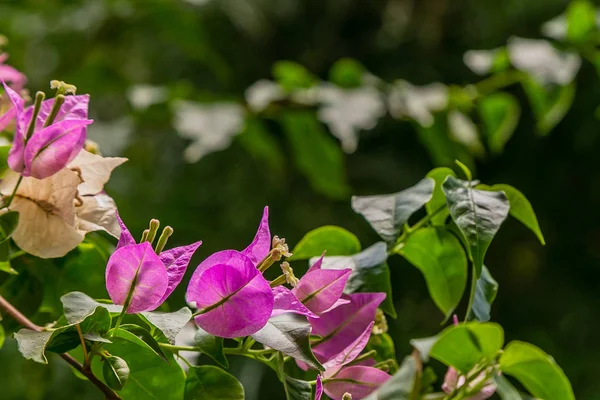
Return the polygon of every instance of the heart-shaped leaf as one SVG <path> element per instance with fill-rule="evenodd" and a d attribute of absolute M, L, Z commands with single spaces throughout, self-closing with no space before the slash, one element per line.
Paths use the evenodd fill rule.
<path fill-rule="evenodd" d="M 506 143 L 510 140 L 517 126 L 520 115 L 520 107 L 518 101 L 512 95 L 502 92 L 498 92 L 483 97 L 478 104 L 480 114 L 485 130 L 488 147 L 492 153 L 497 154 L 502 152 Z"/>
<path fill-rule="evenodd" d="M 179 310 L 171 313 L 149 312 L 142 312 L 141 316 L 146 319 L 150 325 L 160 330 L 171 344 L 175 344 L 175 338 L 177 335 L 190 320 L 192 316 L 191 309 L 184 307 Z"/>
<path fill-rule="evenodd" d="M 147 330 L 139 326 L 130 324 L 122 325 L 119 328 L 111 330 L 112 337 L 123 339 L 151 351 L 159 357 L 166 361 L 168 361 L 159 344 Z"/>
<path fill-rule="evenodd" d="M 461 300 L 467 281 L 467 259 L 460 241 L 451 233 L 446 230 L 429 227 L 417 230 L 411 235 L 407 239 L 399 253 L 422 272 L 425 278 L 429 292 L 434 302 L 446 317 L 450 316 Z"/>
<path fill-rule="evenodd" d="M 214 366 L 200 366 L 198 367 L 193 367 L 188 370 L 185 388 L 184 400 L 244 400 L 245 398 L 243 386 L 235 377 L 219 368 Z"/>
<path fill-rule="evenodd" d="M 436 214 L 431 217 L 431 223 L 434 225 L 444 225 L 445 221 L 449 214 L 446 205 L 446 198 L 442 188 L 443 183 L 448 176 L 456 177 L 454 171 L 446 167 L 441 167 L 431 170 L 426 176 L 432 179 L 435 181 L 435 188 L 434 188 L 431 200 L 425 205 L 428 215 Z"/>
<path fill-rule="evenodd" d="M 360 242 L 355 235 L 343 228 L 335 226 L 324 226 L 315 229 L 307 233 L 294 248 L 292 252 L 293 253 L 292 260 L 301 260 L 319 256 L 325 252 L 328 256 L 351 255 L 360 252 L 361 248 Z"/>
<path fill-rule="evenodd" d="M 474 189 L 469 182 L 463 181 L 449 175 L 443 185 L 443 189 L 446 195 L 447 203 L 451 216 L 466 240 L 475 269 L 477 277 L 480 276 L 486 251 L 500 226 L 507 216 L 510 208 L 508 200 L 504 192 L 491 192 Z"/>
<path fill-rule="evenodd" d="M 223 344 L 224 340 L 223 338 L 214 336 L 209 334 L 199 327 L 194 336 L 194 341 L 197 347 L 205 354 L 211 358 L 220 365 L 225 368 L 229 368 L 228 360 L 225 356 L 223 348 L 224 348 Z"/>
<path fill-rule="evenodd" d="M 397 239 L 401 232 L 403 226 L 409 219 L 411 215 L 422 207 L 431 200 L 435 184 L 434 180 L 430 178 L 425 178 L 415 185 L 409 188 L 397 193 L 385 195 L 365 196 L 352 196 L 352 209 L 363 216 L 378 234 L 388 243 L 393 243 Z"/>
<path fill-rule="evenodd" d="M 469 320 L 476 319 L 481 322 L 486 322 L 490 320 L 490 316 L 491 306 L 498 292 L 498 284 L 491 275 L 488 269 L 484 266 L 483 266 L 481 275 L 476 282 L 476 289 L 473 303 L 471 313 L 469 316 Z"/>
<path fill-rule="evenodd" d="M 109 387 L 115 390 L 122 390 L 130 374 L 130 371 L 126 361 L 119 357 L 113 356 L 109 356 L 104 359 L 103 372 L 103 376 L 106 383 Z"/>

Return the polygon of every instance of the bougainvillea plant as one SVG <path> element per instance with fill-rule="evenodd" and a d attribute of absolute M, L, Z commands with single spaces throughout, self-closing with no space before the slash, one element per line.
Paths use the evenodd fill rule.
<path fill-rule="evenodd" d="M 382 240 L 363 250 L 355 235 L 339 227 L 325 226 L 308 233 L 291 251 L 285 240 L 270 233 L 267 206 L 264 210 L 254 239 L 244 250 L 225 249 L 208 256 L 196 266 L 189 264 L 201 241 L 169 249 L 167 243 L 174 230 L 167 226 L 159 234 L 160 222 L 152 219 L 138 243 L 119 216 L 115 202 L 103 191 L 112 171 L 126 159 L 101 157 L 86 139 L 88 96 L 75 95 L 75 86 L 52 81 L 56 94 L 50 101 L 39 91 L 30 105 L 22 74 L 4 64 L 0 70 L 4 91 L 0 100 L 3 135 L 13 137 L 3 148 L 2 207 L 0 217 L 0 264 L 3 272 L 17 274 L 10 264 L 13 259 L 29 253 L 33 260 L 59 258 L 84 245 L 87 232 L 103 231 L 115 238 L 106 262 L 105 287 L 110 300 L 96 299 L 81 291 L 72 291 L 61 296 L 62 317 L 43 326 L 35 324 L 4 297 L 0 297 L 0 311 L 23 326 L 13 335 L 24 358 L 47 364 L 47 353 L 57 353 L 109 399 L 244 399 L 244 388 L 228 371 L 228 357 L 248 357 L 271 368 L 278 376 L 288 400 L 335 399 L 487 399 L 496 393 L 503 399 L 529 398 L 521 390 L 544 400 L 574 400 L 570 382 L 551 356 L 532 344 L 516 341 L 505 344 L 502 326 L 490 321 L 490 310 L 499 287 L 485 265 L 485 253 L 503 222 L 511 214 L 544 241 L 534 211 L 524 195 L 508 184 L 486 185 L 474 180 L 469 169 L 457 161 L 461 178 L 450 168 L 436 168 L 417 184 L 394 194 L 352 197 L 352 208 L 366 219 Z M 402 318 L 394 309 L 387 258 L 402 256 L 422 272 L 432 299 L 444 317 L 445 330 L 411 341 L 415 351 L 396 359 L 392 338 L 387 332 L 387 318 Z M 194 270 L 184 295 L 188 306 L 172 313 L 159 310 L 180 283 L 188 267 Z M 448 366 L 444 379 L 438 383 L 428 365 L 434 359 Z M 469 301 L 461 323 L 455 313 L 463 296 Z M 198 365 L 194 352 L 210 356 L 214 365 Z M 292 264 L 302 267 L 308 259 L 309 269 L 301 276 L 295 276 Z M 269 269 L 281 270 L 277 278 L 270 280 L 263 275 Z M 181 344 L 180 337 L 185 331 L 193 344 Z M 423 208 L 421 220 L 412 216 Z"/>

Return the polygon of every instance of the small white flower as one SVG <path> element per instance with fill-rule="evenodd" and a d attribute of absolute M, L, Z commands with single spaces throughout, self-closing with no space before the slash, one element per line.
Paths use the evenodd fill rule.
<path fill-rule="evenodd" d="M 423 86 L 415 86 L 405 81 L 399 81 L 390 92 L 388 99 L 390 112 L 393 117 L 398 119 L 405 118 L 415 119 L 420 124 L 425 127 L 430 127 L 434 121 L 433 113 L 440 111 L 446 108 L 448 103 L 448 89 L 443 83 L 433 83 Z"/>
<path fill-rule="evenodd" d="M 245 98 L 250 109 L 255 112 L 260 112 L 267 108 L 272 102 L 285 98 L 285 92 L 277 83 L 268 80 L 262 79 L 251 85 L 245 92 Z"/>

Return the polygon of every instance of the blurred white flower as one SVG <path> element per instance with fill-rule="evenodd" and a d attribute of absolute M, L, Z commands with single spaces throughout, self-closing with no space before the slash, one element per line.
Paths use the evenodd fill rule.
<path fill-rule="evenodd" d="M 250 109 L 255 112 L 260 112 L 267 108 L 272 102 L 285 98 L 285 93 L 281 86 L 274 82 L 264 79 L 262 79 L 251 85 L 245 92 L 245 98 Z"/>
<path fill-rule="evenodd" d="M 542 34 L 553 39 L 558 40 L 562 40 L 566 38 L 568 30 L 567 23 L 567 18 L 565 14 L 562 14 L 548 21 L 542 25 L 541 30 Z M 596 26 L 600 28 L 600 10 L 597 10 L 595 16 Z"/>
<path fill-rule="evenodd" d="M 164 102 L 168 99 L 168 89 L 163 86 L 154 86 L 146 84 L 140 84 L 138 85 L 133 85 L 128 89 L 127 94 L 128 99 L 133 108 L 137 110 L 144 110 L 152 105 Z"/>
<path fill-rule="evenodd" d="M 447 107 L 448 101 L 448 89 L 443 83 L 433 83 L 423 86 L 415 86 L 405 81 L 399 81 L 392 89 L 389 94 L 388 100 L 390 113 L 396 119 L 407 118 L 415 119 L 420 124 L 425 127 L 430 127 L 434 121 L 433 113 L 440 111 Z"/>
<path fill-rule="evenodd" d="M 507 48 L 511 62 L 517 69 L 527 72 L 529 74 L 541 84 L 556 84 L 564 86 L 572 82 L 576 75 L 581 65 L 581 59 L 579 55 L 575 53 L 559 51 L 548 42 L 544 40 L 517 38 L 519 37 L 511 37 L 508 42 Z"/>
<path fill-rule="evenodd" d="M 332 133 L 341 141 L 343 150 L 348 153 L 354 152 L 357 148 L 359 131 L 372 129 L 376 125 L 379 118 L 385 115 L 386 110 L 384 102 L 379 91 L 375 88 L 368 86 L 351 89 L 344 89 L 331 84 L 324 84 L 318 88 L 321 105 L 318 112 L 319 119 L 327 125 Z"/>
<path fill-rule="evenodd" d="M 493 66 L 495 60 L 497 56 L 503 49 L 493 49 L 491 50 L 470 50 L 465 53 L 463 57 L 463 61 L 467 67 L 477 74 L 482 75 L 489 73 Z"/>
<path fill-rule="evenodd" d="M 111 121 L 106 121 L 96 120 L 92 125 L 88 126 L 88 137 L 97 143 L 102 150 L 102 154 L 113 155 L 120 155 L 128 145 L 133 131 L 133 120 L 129 117 L 125 117 Z"/>
<path fill-rule="evenodd" d="M 183 101 L 177 101 L 176 105 L 174 126 L 181 137 L 194 140 L 185 150 L 184 155 L 185 160 L 191 163 L 199 161 L 202 157 L 215 151 L 226 149 L 230 144 L 234 136 L 240 133 L 243 128 L 244 123 L 245 111 L 243 107 L 235 103 L 223 103 L 205 104 Z"/>
<path fill-rule="evenodd" d="M 450 134 L 453 139 L 467 147 L 471 153 L 478 155 L 482 155 L 485 150 L 479 136 L 477 128 L 474 122 L 466 115 L 456 110 L 451 110 L 448 115 L 448 121 Z"/>

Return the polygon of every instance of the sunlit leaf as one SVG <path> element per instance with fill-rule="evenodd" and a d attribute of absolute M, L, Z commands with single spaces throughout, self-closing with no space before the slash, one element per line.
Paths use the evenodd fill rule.
<path fill-rule="evenodd" d="M 434 180 L 429 178 L 425 178 L 415 185 L 407 189 L 393 194 L 366 196 L 352 196 L 352 207 L 354 211 L 362 215 L 379 235 L 388 243 L 393 243 L 401 233 L 403 225 L 407 223 L 412 214 L 413 214 L 431 200 L 435 184 Z"/>
<path fill-rule="evenodd" d="M 324 226 L 315 229 L 307 233 L 294 248 L 292 251 L 293 255 L 291 260 L 299 260 L 308 259 L 312 257 L 320 256 L 325 251 L 328 256 L 351 255 L 360 252 L 361 248 L 360 242 L 355 235 L 343 228 L 335 226 Z"/>
<path fill-rule="evenodd" d="M 356 60 L 348 58 L 342 58 L 334 63 L 329 72 L 329 80 L 336 85 L 347 88 L 352 88 L 359 87 L 362 83 L 363 77 L 366 71 L 365 67 Z"/>
<path fill-rule="evenodd" d="M 537 347 L 531 344 L 518 341 L 513 341 L 507 345 L 499 360 L 500 367 L 503 373 L 510 375 L 517 379 L 532 394 L 536 397 L 542 398 L 545 400 L 574 400 L 575 398 L 570 382 L 562 370 L 555 362 L 553 358 Z"/>
<path fill-rule="evenodd" d="M 187 378 L 185 384 L 185 389 L 184 400 L 245 400 L 244 389 L 240 382 L 232 375 L 215 366 L 199 366 L 193 367 L 188 370 Z"/>
<path fill-rule="evenodd" d="M 408 237 L 399 253 L 421 271 L 425 278 L 429 292 L 434 302 L 446 317 L 452 313 L 460 301 L 465 290 L 467 279 L 467 258 L 460 242 L 453 234 L 446 230 L 431 227 L 418 230 Z"/>
<path fill-rule="evenodd" d="M 445 193 L 450 214 L 466 240 L 470 254 L 474 264 L 477 275 L 479 277 L 487 249 L 500 226 L 507 216 L 509 211 L 509 202 L 504 192 L 495 192 L 483 191 L 472 188 L 469 182 L 463 181 L 449 176 L 443 184 L 443 189 Z"/>
<path fill-rule="evenodd" d="M 531 204 L 525 196 L 518 190 L 510 185 L 502 184 L 498 184 L 490 186 L 481 184 L 476 187 L 479 188 L 492 191 L 503 191 L 509 200 L 510 206 L 509 214 L 515 218 L 532 231 L 538 238 L 542 245 L 545 245 L 545 240 L 542 233 L 535 213 Z"/>
<path fill-rule="evenodd" d="M 590 34 L 596 30 L 596 8 L 592 2 L 585 0 L 575 0 L 570 3 L 567 9 L 566 15 L 567 17 L 567 38 L 573 42 L 584 42 L 592 40 Z"/>
<path fill-rule="evenodd" d="M 504 341 L 504 333 L 499 324 L 489 323 L 466 323 L 455 326 L 451 326 L 447 328 L 440 334 L 439 338 L 432 347 L 430 351 L 430 356 L 440 361 L 449 366 L 452 366 L 464 374 L 468 373 L 480 360 L 484 359 L 490 362 L 494 360 L 498 352 L 502 348 Z"/>
<path fill-rule="evenodd" d="M 197 347 L 206 355 L 212 359 L 220 365 L 225 368 L 229 367 L 228 361 L 224 353 L 223 347 L 224 338 L 214 336 L 209 334 L 205 331 L 198 327 L 194 337 L 194 341 Z"/>
<path fill-rule="evenodd" d="M 303 89 L 311 87 L 317 82 L 317 78 L 303 66 L 292 61 L 282 60 L 283 61 L 278 61 L 274 64 L 272 73 L 277 83 L 278 83 L 287 91 L 292 91 L 296 89 Z"/>
<path fill-rule="evenodd" d="M 268 347 L 272 348 L 303 362 L 316 369 L 324 370 L 324 369 L 314 355 L 309 344 L 309 339 L 311 331 L 311 326 L 305 317 L 291 313 L 286 313 L 270 318 L 265 327 L 252 335 L 252 338 Z"/>
<path fill-rule="evenodd" d="M 426 176 L 436 181 L 431 200 L 425 205 L 428 215 L 436 214 L 431 217 L 431 223 L 434 225 L 444 225 L 445 221 L 449 215 L 446 205 L 446 198 L 441 186 L 447 177 L 450 176 L 456 177 L 454 171 L 446 167 L 439 167 L 430 171 Z M 443 211 L 439 210 L 443 208 Z"/>
<path fill-rule="evenodd" d="M 476 289 L 471 312 L 468 319 L 471 320 L 476 319 L 481 322 L 486 322 L 490 320 L 490 316 L 491 306 L 498 292 L 498 284 L 491 275 L 488 269 L 484 265 L 482 268 L 482 272 L 476 283 Z"/>
<path fill-rule="evenodd" d="M 104 359 L 103 372 L 103 376 L 106 383 L 109 387 L 115 390 L 121 390 L 124 386 L 126 382 L 129 377 L 130 371 L 126 361 L 119 357 L 113 356 L 109 356 Z"/>

